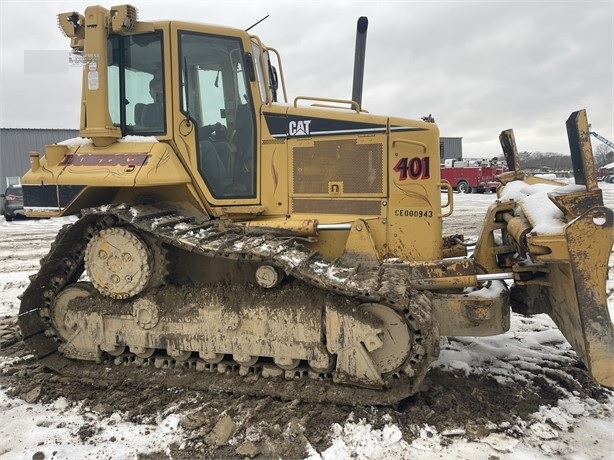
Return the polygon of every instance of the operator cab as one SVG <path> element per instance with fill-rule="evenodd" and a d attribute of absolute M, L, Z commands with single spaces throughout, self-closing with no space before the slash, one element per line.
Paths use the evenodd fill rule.
<path fill-rule="evenodd" d="M 198 171 L 214 197 L 220 199 L 250 198 L 256 196 L 255 113 L 249 84 L 256 76 L 250 52 L 244 51 L 241 38 L 178 30 L 178 55 L 180 82 L 178 103 L 183 122 L 197 128 L 195 145 Z M 165 72 L 164 53 L 163 30 L 136 35 L 110 35 L 108 39 L 109 58 L 108 73 L 108 98 L 109 112 L 114 126 L 119 127 L 123 135 L 152 136 L 165 137 L 173 127 L 170 116 L 175 113 L 170 106 L 175 101 L 169 77 Z M 245 64 L 249 60 L 248 70 Z"/>

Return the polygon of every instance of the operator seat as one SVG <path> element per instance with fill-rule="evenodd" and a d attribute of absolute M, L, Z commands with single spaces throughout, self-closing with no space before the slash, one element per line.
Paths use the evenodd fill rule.
<path fill-rule="evenodd" d="M 198 166 L 202 176 L 209 185 L 213 194 L 217 196 L 223 195 L 232 183 L 232 179 L 228 169 L 227 163 L 223 161 L 219 152 L 224 150 L 224 143 L 218 142 L 214 143 L 207 138 L 199 141 L 199 159 Z M 226 149 L 225 153 L 227 158 L 229 154 L 229 148 L 226 143 Z"/>
<path fill-rule="evenodd" d="M 159 103 L 152 103 L 148 104 L 140 103 L 135 104 L 134 112 L 135 124 L 141 126 L 148 128 L 161 129 L 164 127 L 164 122 L 163 105 Z"/>

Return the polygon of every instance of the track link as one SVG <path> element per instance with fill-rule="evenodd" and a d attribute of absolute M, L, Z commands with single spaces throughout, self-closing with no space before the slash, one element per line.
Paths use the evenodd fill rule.
<path fill-rule="evenodd" d="M 438 330 L 431 318 L 430 303 L 426 294 L 411 289 L 407 272 L 392 265 L 364 267 L 345 258 L 329 262 L 302 244 L 301 238 L 266 233 L 256 235 L 247 233 L 242 225 L 220 220 L 198 222 L 167 204 L 134 206 L 120 205 L 82 210 L 82 216 L 76 223 L 62 228 L 47 255 L 41 261 L 41 269 L 32 279 L 22 298 L 19 323 L 26 344 L 42 364 L 63 374 L 82 379 L 120 380 L 255 395 L 266 395 L 288 399 L 356 405 L 393 405 L 417 392 L 430 364 L 438 354 Z M 273 266 L 303 283 L 345 298 L 388 306 L 404 317 L 411 331 L 411 355 L 402 368 L 385 376 L 385 386 L 379 390 L 335 383 L 334 372 L 316 372 L 304 365 L 290 370 L 279 369 L 269 363 L 245 366 L 228 359 L 212 364 L 197 358 L 178 360 L 162 353 L 144 359 L 127 352 L 115 357 L 105 353 L 95 362 L 67 359 L 62 352 L 62 342 L 51 321 L 54 299 L 67 286 L 77 282 L 84 271 L 84 259 L 88 241 L 102 230 L 119 226 L 129 227 L 147 239 L 203 257 L 246 261 Z M 113 372 L 106 369 L 113 363 Z"/>

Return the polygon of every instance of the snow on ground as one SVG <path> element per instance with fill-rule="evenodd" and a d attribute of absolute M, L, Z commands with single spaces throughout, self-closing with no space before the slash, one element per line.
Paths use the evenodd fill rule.
<path fill-rule="evenodd" d="M 64 398 L 60 398 L 52 404 L 25 404 L 20 400 L 9 398 L 1 391 L 0 396 L 0 410 L 2 414 L 2 422 L 0 426 L 0 459 L 31 459 L 36 452 L 46 453 L 45 458 L 64 459 L 79 459 L 94 458 L 123 459 L 136 458 L 138 453 L 159 452 L 166 452 L 171 444 L 181 442 L 181 433 L 179 428 L 180 414 L 161 414 L 152 425 L 143 424 L 139 425 L 123 421 L 121 414 L 115 413 L 107 417 L 102 417 L 90 411 L 82 411 L 80 406 L 71 406 Z M 88 430 L 92 431 L 90 438 Z M 82 441 L 87 437 L 87 442 Z"/>
<path fill-rule="evenodd" d="M 356 419 L 353 414 L 330 425 L 330 446 L 319 451 L 308 443 L 304 458 L 329 460 L 346 458 L 367 459 L 432 459 L 451 458 L 492 459 L 611 459 L 614 451 L 614 398 L 612 393 L 600 402 L 562 387 L 557 405 L 544 405 L 528 417 L 512 425 L 505 421 L 483 436 L 472 436 L 462 427 L 442 432 L 427 424 L 415 427 L 416 437 L 407 441 L 400 428 L 385 414 L 379 427 L 374 427 L 370 420 Z M 173 458 L 172 445 L 182 447 L 189 435 L 179 422 L 181 414 L 169 408 L 136 424 L 127 420 L 123 412 L 104 414 L 60 398 L 50 403 L 28 403 L 8 396 L 2 384 L 0 395 L 0 459 L 51 458 L 55 459 L 108 458 L 135 459 L 151 454 L 156 458 Z M 440 358 L 433 366 L 443 371 L 490 376 L 502 383 L 524 386 L 537 371 L 547 369 L 548 379 L 569 379 L 560 368 L 574 360 L 574 354 L 552 321 L 545 314 L 527 318 L 513 314 L 511 331 L 500 336 L 481 338 L 451 338 L 443 340 Z M 28 284 L 28 276 L 36 272 L 39 260 L 47 251 L 51 242 L 62 225 L 72 222 L 75 218 L 5 222 L 0 217 L 0 317 L 17 315 L 19 307 L 18 297 Z M 471 236 L 471 219 L 483 213 L 496 196 L 491 194 L 478 195 L 455 195 L 455 214 L 445 222 L 446 234 L 461 233 Z M 614 315 L 614 258 L 610 256 L 608 299 L 610 314 Z M 614 184 L 602 184 L 606 205 L 614 208 Z M 12 358 L 0 357 L 0 374 L 13 363 Z M 239 439 L 231 439 L 229 443 L 238 443 Z"/>

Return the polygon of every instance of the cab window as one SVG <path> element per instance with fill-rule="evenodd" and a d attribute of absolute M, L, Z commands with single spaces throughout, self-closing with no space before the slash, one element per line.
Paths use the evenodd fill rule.
<path fill-rule="evenodd" d="M 157 31 L 152 33 L 130 36 L 111 35 L 108 40 L 108 48 L 109 64 L 107 68 L 108 76 L 108 96 L 109 114 L 114 125 L 121 127 L 123 133 L 144 135 L 161 134 L 166 132 L 164 85 L 162 54 L 162 31 Z"/>

